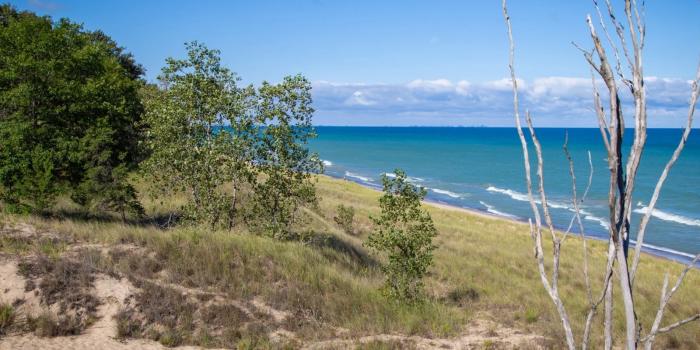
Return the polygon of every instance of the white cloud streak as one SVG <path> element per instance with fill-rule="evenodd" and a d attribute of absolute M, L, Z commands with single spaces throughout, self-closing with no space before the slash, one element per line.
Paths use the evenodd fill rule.
<path fill-rule="evenodd" d="M 462 125 L 513 126 L 511 80 L 505 78 L 486 82 L 452 81 L 445 79 L 428 80 L 417 79 L 404 84 L 384 84 L 340 83 L 324 81 L 315 81 L 313 91 L 316 110 L 316 123 L 326 125 Z M 593 110 L 591 78 L 567 77 L 544 77 L 528 81 L 518 80 L 521 98 L 521 108 L 531 112 L 537 126 L 595 127 L 597 123 Z M 680 127 L 684 123 L 691 85 L 687 80 L 652 77 L 647 77 L 646 82 L 650 126 L 656 127 Z M 627 117 L 631 116 L 629 92 L 623 90 L 622 95 Z M 599 89 L 604 92 L 602 84 Z"/>

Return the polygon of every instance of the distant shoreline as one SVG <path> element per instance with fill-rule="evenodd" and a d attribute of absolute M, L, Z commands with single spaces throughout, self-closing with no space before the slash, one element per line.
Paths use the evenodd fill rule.
<path fill-rule="evenodd" d="M 424 199 L 423 203 L 430 205 L 436 208 L 447 210 L 456 211 L 485 218 L 514 222 L 524 224 L 528 222 L 524 219 L 512 218 L 499 215 L 475 208 L 465 207 L 455 205 L 430 199 Z M 676 262 L 685 265 L 693 260 L 687 256 L 661 250 L 670 248 L 658 248 L 650 247 L 645 244 L 642 248 L 642 252 L 658 258 Z M 377 192 L 382 192 L 377 186 L 371 186 L 365 183 L 345 177 L 334 176 L 327 174 L 321 174 L 321 176 L 326 176 L 330 178 L 339 179 L 351 182 Z M 592 239 L 603 242 L 608 240 L 604 238 L 595 236 L 589 234 L 585 234 L 585 239 Z M 695 264 L 695 268 L 700 268 L 700 262 Z M 635 243 L 630 243 L 630 247 L 634 247 Z M 571 235 L 580 236 L 577 232 Z M 562 230 L 558 226 L 557 230 Z"/>
<path fill-rule="evenodd" d="M 320 127 L 321 128 L 459 128 L 482 129 L 486 128 L 489 129 L 516 129 L 516 126 L 497 126 L 475 125 L 472 126 L 464 125 L 388 125 L 314 125 L 314 128 Z M 555 126 L 539 126 L 535 129 L 560 129 L 564 130 L 569 129 L 584 129 L 599 130 L 599 127 L 595 126 L 573 126 L 569 127 Z M 661 130 L 675 130 L 682 131 L 683 127 L 648 127 L 648 129 Z M 700 130 L 700 126 L 695 126 L 690 129 L 693 130 Z M 634 128 L 625 128 L 625 130 L 634 130 Z"/>

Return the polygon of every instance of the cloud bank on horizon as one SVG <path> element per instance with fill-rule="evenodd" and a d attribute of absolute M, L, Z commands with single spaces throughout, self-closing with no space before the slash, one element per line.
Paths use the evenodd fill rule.
<path fill-rule="evenodd" d="M 315 123 L 320 125 L 415 126 L 513 126 L 512 91 L 510 78 L 483 82 L 451 81 L 446 79 L 428 80 L 417 79 L 403 84 L 338 83 L 325 81 L 316 81 L 313 85 L 314 104 L 316 109 Z M 593 108 L 591 78 L 565 77 L 544 77 L 528 81 L 518 80 L 522 113 L 527 109 L 532 113 L 535 126 L 565 127 L 597 127 L 597 121 Z M 681 127 L 685 125 L 690 94 L 690 81 L 679 79 L 648 77 L 645 79 L 647 91 L 649 123 L 651 127 Z M 621 83 L 623 105 L 630 106 L 631 95 Z M 632 110 L 627 106 L 623 111 L 627 120 L 631 123 Z M 602 82 L 598 82 L 604 105 L 606 96 Z"/>

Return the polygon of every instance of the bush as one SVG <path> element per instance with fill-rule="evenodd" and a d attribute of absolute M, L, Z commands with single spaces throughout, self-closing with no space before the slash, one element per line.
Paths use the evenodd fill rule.
<path fill-rule="evenodd" d="M 421 202 L 426 194 L 425 188 L 418 188 L 407 181 L 405 172 L 397 168 L 395 178 L 383 177 L 384 194 L 380 199 L 381 216 L 371 218 L 375 226 L 374 231 L 367 238 L 366 245 L 378 252 L 386 253 L 388 262 L 381 267 L 386 276 L 385 292 L 391 297 L 403 301 L 411 302 L 418 301 L 422 296 L 423 278 L 432 263 L 432 252 L 436 247 L 431 240 L 438 234 L 430 215 L 421 209 Z"/>
<path fill-rule="evenodd" d="M 353 207 L 340 204 L 337 208 L 337 215 L 333 219 L 346 233 L 351 234 L 355 234 L 353 224 L 354 217 L 355 213 L 355 209 Z"/>
<path fill-rule="evenodd" d="M 0 306 L 0 335 L 5 334 L 9 328 L 13 324 L 15 317 L 15 312 L 13 307 L 8 304 L 2 303 Z"/>
<path fill-rule="evenodd" d="M 85 323 L 75 315 L 64 315 L 58 316 L 50 311 L 46 311 L 35 318 L 28 318 L 27 321 L 29 328 L 34 330 L 35 334 L 40 337 L 53 337 L 62 336 L 79 335 L 86 327 Z"/>

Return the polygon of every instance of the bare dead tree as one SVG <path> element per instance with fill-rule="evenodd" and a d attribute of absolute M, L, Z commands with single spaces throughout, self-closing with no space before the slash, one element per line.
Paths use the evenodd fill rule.
<path fill-rule="evenodd" d="M 584 259 L 583 270 L 589 307 L 586 316 L 581 344 L 582 350 L 589 347 L 592 323 L 600 303 L 605 303 L 604 330 L 605 349 L 612 349 L 613 270 L 616 265 L 625 319 L 625 349 L 636 349 L 641 342 L 649 350 L 656 336 L 699 319 L 699 313 L 665 327 L 660 326 L 668 303 L 700 256 L 696 256 L 680 274 L 673 288 L 668 291 L 668 273 L 662 287 L 660 304 L 653 324 L 647 335 L 641 336 L 642 327 L 637 318 L 634 299 L 634 281 L 637 271 L 646 228 L 668 174 L 682 152 L 692 127 L 693 118 L 699 92 L 700 66 L 692 83 L 687 120 L 681 140 L 659 178 L 646 211 L 641 219 L 632 258 L 629 255 L 631 213 L 637 174 L 647 138 L 647 114 L 642 55 L 646 30 L 643 3 L 641 13 L 635 0 L 624 0 L 624 11 L 628 34 L 616 17 L 611 0 L 605 0 L 608 20 L 615 30 L 617 41 L 609 33 L 605 18 L 598 5 L 598 1 L 593 0 L 599 22 L 607 40 L 607 48 L 611 49 L 615 58 L 615 71 L 609 61 L 605 44 L 601 40 L 589 14 L 586 19 L 594 49 L 588 51 L 579 47 L 592 70 L 593 100 L 601 136 L 607 152 L 608 168 L 610 173 L 608 191 L 609 229 L 607 261 L 600 295 L 594 298 L 590 285 L 587 246 L 577 198 L 573 161 L 567 148 L 568 136 L 563 147 L 569 163 L 575 216 L 565 234 L 557 233 L 553 226 L 544 186 L 542 149 L 535 132 L 530 114 L 526 112 L 526 122 L 537 157 L 537 173 L 540 210 L 533 194 L 528 144 L 522 129 L 519 109 L 518 84 L 514 68 L 514 46 L 511 23 L 507 10 L 506 0 L 503 0 L 503 11 L 510 45 L 509 66 L 513 90 L 514 115 L 522 148 L 528 197 L 535 221 L 534 226 L 530 219 L 530 231 L 535 247 L 535 255 L 542 283 L 556 307 L 563 326 L 567 344 L 570 350 L 576 347 L 570 320 L 558 290 L 559 266 L 562 244 L 575 219 L 583 239 Z M 634 108 L 634 128 L 633 141 L 626 161 L 623 165 L 622 147 L 625 124 L 618 85 L 621 81 L 629 90 Z M 551 278 L 546 271 L 542 245 L 542 230 L 549 230 L 553 244 Z M 595 75 L 602 79 L 608 94 L 607 114 L 597 88 Z M 627 70 L 623 69 L 621 56 L 625 59 Z M 542 215 L 545 221 L 543 229 Z"/>

